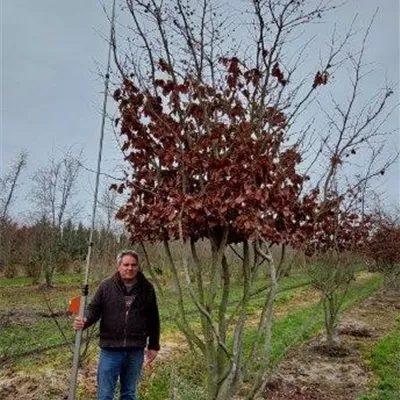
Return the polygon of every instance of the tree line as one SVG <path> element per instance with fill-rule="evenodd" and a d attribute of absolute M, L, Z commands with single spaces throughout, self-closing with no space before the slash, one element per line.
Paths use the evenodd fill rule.
<path fill-rule="evenodd" d="M 0 247 L 0 270 L 8 278 L 22 275 L 32 278 L 32 285 L 43 281 L 49 287 L 53 285 L 54 273 L 62 274 L 70 272 L 80 273 L 85 263 L 88 248 L 89 228 L 80 222 L 76 224 L 69 220 L 61 227 L 54 226 L 49 220 L 44 217 L 30 225 L 21 225 L 11 220 L 1 220 L 0 225 L 2 236 Z M 104 226 L 95 230 L 93 238 L 94 248 L 94 257 L 93 262 L 96 270 L 114 265 L 115 261 L 115 256 L 119 249 L 127 246 L 127 237 L 107 230 Z"/>
<path fill-rule="evenodd" d="M 0 271 L 7 277 L 13 277 L 20 274 L 31 277 L 34 284 L 42 281 L 48 286 L 53 285 L 54 273 L 79 272 L 84 264 L 88 247 L 89 229 L 82 221 L 81 205 L 77 199 L 79 187 L 79 179 L 82 168 L 82 151 L 73 151 L 72 146 L 57 157 L 53 152 L 45 164 L 37 169 L 30 178 L 32 183 L 29 194 L 29 201 L 32 207 L 24 219 L 30 222 L 22 222 L 19 213 L 13 211 L 27 164 L 28 154 L 24 150 L 20 153 L 0 178 L 1 193 L 0 198 Z M 100 197 L 97 204 L 99 216 L 94 234 L 94 262 L 104 265 L 113 265 L 116 249 L 127 244 L 127 238 L 115 222 L 114 215 L 117 207 L 116 196 L 106 189 Z"/>

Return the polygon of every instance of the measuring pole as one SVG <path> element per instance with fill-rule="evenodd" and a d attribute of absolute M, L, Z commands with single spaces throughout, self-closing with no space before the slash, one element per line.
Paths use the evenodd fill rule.
<path fill-rule="evenodd" d="M 109 44 L 107 65 L 105 78 L 103 106 L 102 115 L 98 155 L 96 177 L 94 197 L 88 248 L 86 260 L 86 264 L 84 282 L 82 288 L 82 293 L 79 306 L 79 312 L 78 316 L 83 319 L 89 291 L 88 279 L 93 245 L 93 236 L 95 224 L 99 183 L 100 171 L 103 147 L 106 114 L 107 108 L 107 102 L 109 82 L 112 46 L 112 42 L 114 34 L 115 24 L 115 12 L 116 0 L 113 0 L 111 23 L 110 24 L 110 40 Z M 80 353 L 80 349 L 82 337 L 82 329 L 78 329 L 76 333 L 73 359 L 68 400 L 75 400 Z"/>

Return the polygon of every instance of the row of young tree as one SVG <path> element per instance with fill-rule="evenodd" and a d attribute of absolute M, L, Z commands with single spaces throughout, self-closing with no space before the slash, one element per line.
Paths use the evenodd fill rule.
<path fill-rule="evenodd" d="M 30 225 L 21 225 L 15 222 L 2 220 L 0 224 L 2 235 L 0 246 L 0 268 L 5 277 L 10 278 L 21 275 L 32 278 L 32 284 L 44 283 L 49 287 L 53 286 L 55 273 L 80 273 L 84 267 L 88 249 L 89 228 L 80 223 L 76 225 L 69 220 L 60 228 L 53 225 L 49 220 L 43 218 Z M 94 271 L 99 278 L 110 270 L 108 269 L 115 264 L 115 256 L 118 250 L 127 246 L 127 236 L 119 235 L 103 227 L 94 231 L 93 236 L 93 255 Z"/>
<path fill-rule="evenodd" d="M 72 146 L 57 157 L 54 152 L 43 166 L 37 168 L 31 176 L 30 187 L 23 183 L 23 175 L 27 166 L 28 154 L 23 150 L 0 178 L 0 271 L 7 277 L 13 277 L 21 273 L 32 278 L 34 284 L 43 280 L 48 287 L 52 285 L 55 272 L 80 271 L 84 263 L 88 248 L 89 228 L 80 221 L 85 217 L 82 213 L 82 197 L 77 201 L 80 184 L 79 179 L 82 168 L 82 151 L 74 151 Z M 107 188 L 100 197 L 97 205 L 98 217 L 93 239 L 94 245 L 94 261 L 103 268 L 114 264 L 115 251 L 126 243 L 126 239 L 114 218 L 116 207 L 116 195 L 110 192 Z M 21 218 L 21 212 L 13 211 L 18 195 L 29 192 L 30 210 Z"/>
<path fill-rule="evenodd" d="M 74 202 L 78 184 L 78 180 L 82 167 L 82 150 L 76 152 L 72 146 L 68 149 L 64 149 L 58 157 L 53 149 L 53 151 L 44 165 L 38 167 L 29 177 L 30 183 L 29 187 L 24 186 L 25 200 L 30 202 L 31 208 L 25 217 L 33 220 L 43 218 L 48 219 L 53 226 L 61 227 L 64 222 L 69 218 L 73 217 L 78 212 L 79 204 Z M 12 208 L 19 194 L 21 198 L 21 192 L 20 188 L 24 173 L 28 163 L 28 153 L 24 150 L 22 150 L 6 171 L 4 169 L 0 178 L 0 216 L 3 221 L 14 217 L 21 216 L 20 210 L 16 210 L 13 215 Z"/>
<path fill-rule="evenodd" d="M 283 263 L 271 253 L 272 246 L 289 247 L 307 255 L 315 287 L 319 288 L 323 295 L 328 343 L 333 346 L 342 293 L 354 277 L 349 254 L 365 254 L 365 244 L 379 235 L 382 225 L 369 211 L 368 197 L 375 178 L 381 178 L 398 156 L 387 151 L 390 135 L 384 124 L 392 110 L 395 85 L 388 85 L 366 97 L 368 68 L 365 58 L 371 23 L 360 38 L 355 25 L 335 31 L 330 40 L 319 52 L 319 64 L 309 54 L 316 54 L 305 34 L 339 6 L 332 1 L 286 0 L 261 0 L 226 2 L 212 0 L 192 1 L 125 0 L 121 6 L 123 22 L 113 36 L 116 88 L 114 98 L 118 104 L 118 115 L 115 120 L 127 164 L 126 179 L 112 186 L 129 197 L 117 216 L 126 223 L 132 240 L 145 246 L 149 242 L 162 243 L 177 297 L 177 309 L 173 316 L 193 352 L 203 359 L 208 400 L 232 400 L 239 392 L 243 399 L 261 398 L 269 374 L 275 300 L 279 289 Z M 258 276 L 263 266 L 267 272 L 264 281 L 264 303 L 260 310 L 256 333 L 249 334 L 249 305 L 253 294 L 260 293 Z M 227 255 L 233 246 L 240 267 L 240 278 L 234 282 L 233 269 Z M 232 287 L 241 288 L 241 300 L 231 308 Z M 171 252 L 171 244 L 177 241 L 190 251 Z M 198 253 L 199 243 L 209 243 L 208 257 Z M 197 311 L 200 323 L 187 318 L 189 307 Z M 162 298 L 165 290 L 153 272 L 153 279 Z M 370 251 L 370 258 L 376 259 L 376 252 Z M 151 256 L 147 262 L 152 273 Z M 121 38 L 127 33 L 126 44 Z"/>

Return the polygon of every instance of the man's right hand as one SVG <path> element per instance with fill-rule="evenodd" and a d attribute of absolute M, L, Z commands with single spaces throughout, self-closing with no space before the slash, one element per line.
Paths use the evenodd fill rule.
<path fill-rule="evenodd" d="M 84 325 L 86 319 L 82 319 L 81 317 L 76 317 L 73 322 L 73 325 L 74 329 L 83 329 Z"/>

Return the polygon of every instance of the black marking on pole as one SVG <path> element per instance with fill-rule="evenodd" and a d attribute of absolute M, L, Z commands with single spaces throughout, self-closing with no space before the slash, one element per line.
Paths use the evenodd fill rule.
<path fill-rule="evenodd" d="M 90 285 L 86 284 L 84 286 L 83 284 L 82 291 L 82 295 L 84 296 L 88 296 L 89 290 L 89 286 Z"/>

